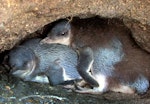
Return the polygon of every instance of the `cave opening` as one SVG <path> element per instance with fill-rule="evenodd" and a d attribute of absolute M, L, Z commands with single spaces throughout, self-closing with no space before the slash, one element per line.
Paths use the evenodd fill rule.
<path fill-rule="evenodd" d="M 50 32 L 54 25 L 55 25 L 61 21 L 66 20 L 67 20 L 77 27 L 81 27 L 76 29 L 83 29 L 87 29 L 86 33 L 90 32 L 87 27 L 90 26 L 94 29 L 95 27 L 97 32 L 99 30 L 96 28 L 100 27 L 101 29 L 102 30 L 106 28 L 105 24 L 106 25 L 110 25 L 118 28 L 125 28 L 127 32 L 128 34 L 129 32 L 129 40 L 132 41 L 131 44 L 132 48 L 140 49 L 143 53 L 139 53 L 140 54 L 142 55 L 144 53 L 145 54 L 149 55 L 150 54 L 140 48 L 137 44 L 132 36 L 132 33 L 129 28 L 126 27 L 123 21 L 123 20 L 116 18 L 101 18 L 97 16 L 96 17 L 86 18 L 80 19 L 82 18 L 76 17 L 70 18 L 70 17 L 62 19 L 60 19 L 48 24 L 41 28 L 36 31 L 30 35 L 25 39 L 19 42 L 15 47 L 18 45 L 23 43 L 31 38 L 44 38 L 48 36 L 46 35 Z M 5 93 L 3 92 L 7 90 L 8 94 L 8 95 L 5 96 L 11 95 L 15 96 L 15 94 L 10 91 L 11 89 L 14 93 L 16 90 L 16 93 L 18 89 L 25 90 L 22 92 L 26 94 L 24 95 L 28 95 L 33 94 L 37 91 L 38 93 L 47 94 L 53 94 L 61 96 L 59 95 L 61 94 L 56 94 L 55 91 L 53 91 L 50 93 L 46 92 L 48 91 L 50 92 L 48 88 L 48 90 L 44 90 L 44 93 L 42 90 L 38 90 L 38 88 L 35 88 L 36 85 L 37 86 L 42 89 L 43 87 L 46 89 L 47 89 L 49 85 L 47 84 L 46 84 L 47 86 L 42 85 L 38 83 L 35 83 L 35 86 L 34 85 L 34 83 L 28 82 L 25 82 L 21 80 L 17 81 L 19 79 L 10 77 L 7 76 L 10 76 L 9 73 L 11 69 L 8 66 L 7 60 L 8 62 L 7 56 L 11 50 L 9 50 L 0 54 L 0 68 L 1 66 L 0 72 L 0 76 L 1 82 L 2 88 L 3 88 L 1 93 Z M 134 54 L 136 54 L 136 52 L 134 52 L 130 51 L 126 53 L 128 54 L 131 52 L 132 52 L 133 56 L 128 58 L 134 58 Z M 27 91 L 26 87 L 27 88 L 30 88 L 31 85 L 33 87 L 29 90 L 32 90 L 31 92 Z M 21 96 L 19 95 L 20 93 L 22 97 L 23 95 L 21 91 L 19 91 L 17 97 Z M 134 95 L 133 98 L 136 98 L 140 97 L 138 95 Z M 21 84 L 25 85 L 25 87 L 21 87 L 20 89 L 19 85 L 23 85 Z M 16 83 L 15 87 L 14 89 L 12 83 Z M 123 44 L 127 44 L 128 40 L 123 43 Z M 116 65 L 116 67 L 120 67 L 120 65 Z M 133 61 L 131 64 L 135 64 L 136 65 Z M 121 66 L 126 67 L 124 64 Z M 9 81 L 11 80 L 11 78 L 13 79 L 13 81 Z M 42 91 L 43 92 L 38 92 L 38 91 Z M 34 92 L 33 90 L 34 88 L 35 90 Z M 128 48 L 128 47 L 129 46 L 125 47 Z M 136 58 L 139 59 L 141 58 Z M 65 93 L 67 92 L 62 92 Z M 84 32 L 83 30 L 82 32 Z M 97 39 L 96 41 L 98 41 Z M 128 44 L 130 44 L 129 42 Z M 126 49 L 125 51 L 127 51 Z M 144 67 L 143 65 L 142 67 Z M 27 85 L 25 84 L 27 83 Z M 56 88 L 55 90 L 57 90 Z M 72 96 L 74 96 L 73 94 Z M 85 28 L 84 27 L 85 25 Z M 144 62 L 143 63 L 144 65 Z M 7 84 L 8 83 L 10 84 Z"/>
<path fill-rule="evenodd" d="M 132 34 L 130 30 L 124 23 L 122 19 L 118 18 L 104 18 L 97 16 L 86 18 L 81 18 L 77 16 L 75 17 L 70 17 L 59 19 L 51 23 L 47 24 L 44 26 L 40 28 L 36 31 L 27 36 L 25 39 L 23 39 L 17 43 L 14 47 L 15 47 L 21 44 L 30 39 L 35 38 L 42 38 L 42 39 L 46 37 L 47 37 L 47 35 L 56 24 L 62 21 L 67 20 L 67 21 L 72 23 L 74 25 L 80 27 L 77 29 L 81 28 L 79 29 L 85 28 L 85 30 L 88 26 L 93 26 L 94 28 L 94 26 L 98 27 L 97 26 L 103 29 L 103 28 L 107 28 L 104 26 L 108 24 L 113 25 L 118 25 L 118 28 L 120 25 L 121 29 L 123 26 L 123 28 L 127 28 L 128 33 L 129 32 L 131 40 L 133 40 L 135 44 L 136 44 L 135 40 L 133 39 Z M 4 60 L 8 57 L 7 56 L 11 50 L 12 49 L 8 50 L 7 50 L 1 53 L 0 54 L 0 65 L 7 64 L 7 60 L 5 64 Z M 8 71 L 4 71 L 7 73 L 11 70 L 6 70 Z M 134 45 L 138 47 L 139 47 L 138 45 Z"/>

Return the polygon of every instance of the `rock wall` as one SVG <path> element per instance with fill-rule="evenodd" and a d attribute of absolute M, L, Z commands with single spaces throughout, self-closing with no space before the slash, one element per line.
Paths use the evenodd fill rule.
<path fill-rule="evenodd" d="M 14 45 L 23 39 L 24 39 L 32 33 L 45 25 L 54 21 L 61 18 L 72 17 L 77 16 L 81 18 L 85 18 L 90 17 L 97 15 L 102 17 L 111 18 L 119 18 L 123 20 L 125 24 L 126 25 L 130 28 L 133 33 L 133 36 L 139 45 L 143 48 L 149 52 L 150 52 L 150 35 L 148 35 L 150 32 L 150 1 L 148 0 L 1 0 L 0 3 L 0 52 L 11 49 Z"/>

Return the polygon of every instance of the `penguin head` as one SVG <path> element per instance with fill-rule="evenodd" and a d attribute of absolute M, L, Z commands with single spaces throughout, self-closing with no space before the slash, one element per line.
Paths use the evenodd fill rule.
<path fill-rule="evenodd" d="M 16 77 L 18 77 L 24 79 L 25 79 L 32 74 L 36 67 L 37 62 L 35 61 L 37 61 L 35 57 L 35 55 L 31 49 L 21 46 L 19 46 L 15 48 L 10 51 L 9 56 L 9 62 L 8 62 L 11 69 L 10 72 L 10 74 Z"/>
<path fill-rule="evenodd" d="M 40 42 L 41 44 L 46 43 L 51 44 L 52 43 L 56 43 L 60 44 L 69 45 L 71 42 L 71 38 L 72 34 L 71 33 L 71 23 L 70 25 L 69 21 L 64 20 L 60 22 L 55 25 L 48 34 L 46 38 L 45 38 Z"/>

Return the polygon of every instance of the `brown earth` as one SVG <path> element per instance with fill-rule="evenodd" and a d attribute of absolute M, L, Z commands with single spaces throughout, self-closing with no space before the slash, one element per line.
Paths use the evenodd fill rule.
<path fill-rule="evenodd" d="M 148 51 L 150 51 L 150 45 L 149 43 L 150 39 L 150 35 L 145 34 L 149 34 L 150 16 L 150 1 L 148 0 L 112 0 L 114 1 L 108 0 L 59 0 L 55 1 L 49 0 L 32 0 L 28 1 L 24 0 L 1 0 L 0 3 L 0 38 L 0 52 L 11 49 L 14 45 L 24 39 L 32 33 L 34 32 L 45 25 L 54 21 L 61 18 L 72 17 L 77 16 L 81 18 L 85 18 L 90 17 L 97 15 L 101 17 L 110 18 L 117 18 L 122 19 L 125 23 L 126 24 L 130 24 L 129 27 L 133 33 L 133 37 L 135 37 L 135 39 L 140 45 L 140 46 Z M 134 26 L 138 24 L 138 26 Z"/>

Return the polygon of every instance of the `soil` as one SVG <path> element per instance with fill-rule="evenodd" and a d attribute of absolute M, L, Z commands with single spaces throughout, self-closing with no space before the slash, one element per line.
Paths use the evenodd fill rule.
<path fill-rule="evenodd" d="M 97 95 L 83 94 L 76 93 L 70 90 L 62 88 L 61 86 L 53 86 L 53 87 L 48 84 L 44 84 L 29 82 L 25 82 L 19 79 L 13 77 L 8 74 L 6 70 L 8 70 L 8 69 L 1 65 L 0 68 L 0 94 L 1 92 L 0 99 L 0 104 L 149 104 L 150 102 L 150 91 L 143 95 L 131 94 L 132 95 L 119 93 L 109 92 L 105 93 L 101 95 Z"/>

